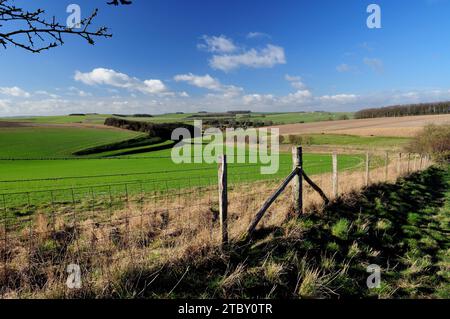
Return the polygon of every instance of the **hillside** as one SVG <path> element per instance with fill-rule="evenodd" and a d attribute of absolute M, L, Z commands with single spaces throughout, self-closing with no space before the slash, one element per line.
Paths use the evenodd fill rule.
<path fill-rule="evenodd" d="M 137 137 L 142 135 L 142 133 L 124 130 L 113 129 L 109 129 L 105 127 L 98 128 L 65 126 L 57 126 L 47 125 L 31 126 L 26 124 L 12 123 L 6 125 L 0 121 L 0 158 L 6 159 L 11 158 L 31 159 L 34 158 L 59 158 L 74 157 L 73 153 L 85 149 L 111 143 L 119 142 Z"/>

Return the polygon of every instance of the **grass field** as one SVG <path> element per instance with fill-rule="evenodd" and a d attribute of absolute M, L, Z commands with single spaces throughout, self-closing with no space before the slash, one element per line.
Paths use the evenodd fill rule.
<path fill-rule="evenodd" d="M 251 113 L 249 117 L 253 120 L 270 121 L 276 124 L 307 123 L 321 121 L 339 120 L 344 116 L 349 118 L 353 118 L 353 113 L 347 112 L 295 112 L 291 113 Z M 94 124 L 103 124 L 106 118 L 110 117 L 113 115 L 101 114 L 89 114 L 85 116 L 52 116 L 32 117 L 0 118 L 0 121 L 10 121 L 36 123 L 67 124 L 73 123 Z M 152 117 L 126 117 L 127 120 L 144 121 L 159 123 L 182 122 L 192 122 L 195 116 L 201 119 L 205 114 L 201 113 L 189 113 L 179 114 L 174 113 L 170 114 L 156 115 Z M 237 115 L 237 119 L 243 118 L 244 115 Z"/>
<path fill-rule="evenodd" d="M 148 157 L 129 157 L 109 159 L 61 160 L 25 160 L 1 161 L 0 172 L 0 194 L 20 193 L 6 196 L 7 204 L 15 206 L 27 203 L 28 192 L 31 204 L 48 203 L 52 202 L 50 190 L 54 190 L 53 195 L 56 201 L 69 201 L 72 195 L 68 188 L 81 188 L 74 191 L 77 198 L 89 197 L 93 194 L 98 196 L 105 195 L 110 191 L 116 195 L 125 193 L 136 194 L 141 192 L 166 191 L 172 189 L 181 189 L 196 186 L 217 185 L 217 164 L 174 164 L 170 157 L 170 150 L 155 151 Z M 261 164 L 229 164 L 229 183 L 235 183 L 250 181 L 272 179 L 282 179 L 289 174 L 292 168 L 290 153 L 280 154 L 280 168 L 275 175 L 261 175 L 260 170 Z M 331 156 L 322 154 L 306 154 L 304 158 L 306 171 L 311 175 L 329 172 L 331 168 Z M 340 170 L 351 169 L 362 165 L 363 155 L 341 155 L 340 160 Z"/>
<path fill-rule="evenodd" d="M 79 198 L 107 193 L 122 194 L 126 191 L 135 194 L 144 191 L 158 191 L 187 188 L 194 186 L 217 185 L 217 164 L 195 163 L 175 164 L 171 158 L 170 142 L 111 151 L 85 156 L 76 156 L 72 153 L 91 147 L 122 141 L 141 135 L 141 133 L 122 130 L 83 127 L 45 126 L 40 125 L 31 127 L 0 127 L 0 194 L 10 194 L 6 196 L 7 206 L 11 206 L 59 201 L 64 202 L 73 195 L 67 189 L 76 188 L 75 195 Z M 279 171 L 273 175 L 261 175 L 260 167 L 269 165 L 260 163 L 249 164 L 248 158 L 240 165 L 235 157 L 236 165 L 229 159 L 229 177 L 230 183 L 259 180 L 274 179 L 280 180 L 289 174 L 292 167 L 291 153 L 281 153 L 279 157 Z M 331 171 L 331 156 L 322 154 L 306 154 L 304 160 L 305 168 L 310 175 Z M 363 155 L 341 155 L 339 166 L 341 170 L 351 169 L 362 166 Z M 214 161 L 209 156 L 210 163 Z"/>
<path fill-rule="evenodd" d="M 347 112 L 310 112 L 305 113 L 297 112 L 292 113 L 257 114 L 253 114 L 251 118 L 257 120 L 268 120 L 272 121 L 276 124 L 281 124 L 302 123 L 308 123 L 324 121 L 332 121 L 342 119 L 344 116 L 350 119 L 353 118 L 353 113 Z"/>
<path fill-rule="evenodd" d="M 305 187 L 305 214 L 299 219 L 286 219 L 292 212 L 292 193 L 286 190 L 267 213 L 252 245 L 242 245 L 237 239 L 266 199 L 292 170 L 292 154 L 288 151 L 279 153 L 279 170 L 274 175 L 262 175 L 260 169 L 269 163 L 234 163 L 236 158 L 228 157 L 229 227 L 232 244 L 225 261 L 222 257 L 216 259 L 215 246 L 218 226 L 217 164 L 204 162 L 176 164 L 172 160 L 170 142 L 130 147 L 128 141 L 123 148 L 81 156 L 72 155 L 76 151 L 131 139 L 142 134 L 114 129 L 69 124 L 52 126 L 36 123 L 31 127 L 0 127 L 0 226 L 0 237 L 5 239 L 5 248 L 18 253 L 7 260 L 8 281 L 0 282 L 0 286 L 18 293 L 58 293 L 54 265 L 82 256 L 81 263 L 87 267 L 85 275 L 93 290 L 80 290 L 75 293 L 96 296 L 128 296 L 128 285 L 141 286 L 149 273 L 161 268 L 160 263 L 170 262 L 172 268 L 156 279 L 156 286 L 139 288 L 142 297 L 166 297 L 172 294 L 164 288 L 177 286 L 176 297 L 276 297 L 280 298 L 350 296 L 357 297 L 448 296 L 448 286 L 443 282 L 448 256 L 445 235 L 448 230 L 448 218 L 442 205 L 443 179 L 449 175 L 433 168 L 390 184 L 377 183 L 398 177 L 394 158 L 386 169 L 380 156 L 372 156 L 370 179 L 372 186 L 364 188 L 364 152 L 340 153 L 338 163 L 341 196 L 322 212 L 310 214 L 312 210 L 322 206 L 323 202 L 309 187 Z M 391 147 L 404 144 L 408 138 L 317 134 L 309 134 L 311 144 L 320 145 Z M 330 154 L 305 153 L 303 168 L 331 199 L 331 178 L 332 158 Z M 375 262 L 384 268 L 382 288 L 373 292 L 364 287 L 367 274 L 363 266 Z M 105 270 L 119 265 L 117 261 L 124 262 L 110 279 L 120 290 L 108 291 L 102 286 Z M 45 285 L 37 292 L 29 283 L 35 281 L 45 277 Z M 400 267 L 400 273 L 389 270 L 391 260 Z M 177 284 L 187 264 L 193 269 Z M 38 273 L 24 269 L 31 259 Z M 228 146 L 236 153 L 242 146 Z M 204 158 L 210 161 L 218 156 L 211 155 Z"/>
<path fill-rule="evenodd" d="M 125 140 L 142 135 L 141 133 L 123 130 L 86 128 L 64 127 L 16 127 L 0 128 L 0 158 L 21 158 L 25 159 L 36 158 L 42 158 L 73 157 L 72 153 L 87 148 Z"/>
<path fill-rule="evenodd" d="M 130 139 L 143 134 L 122 130 L 72 126 L 51 126 L 40 123 L 36 126 L 0 127 L 0 194 L 8 194 L 6 199 L 7 205 L 36 204 L 57 201 L 64 202 L 72 197 L 71 188 L 76 188 L 74 195 L 79 198 L 93 195 L 122 194 L 126 191 L 135 194 L 144 191 L 156 191 L 187 188 L 194 186 L 217 185 L 217 164 L 198 163 L 175 164 L 171 158 L 171 142 L 165 142 L 153 145 L 133 147 L 84 156 L 74 156 L 73 152 Z M 279 155 L 280 168 L 275 175 L 261 175 L 260 167 L 269 165 L 260 163 L 252 164 L 233 164 L 229 159 L 229 183 L 273 179 L 280 180 L 289 174 L 292 167 L 291 153 L 287 152 Z M 322 145 L 327 144 L 358 145 L 362 144 L 385 145 L 402 142 L 404 139 L 376 138 L 368 138 L 349 136 L 317 135 L 311 137 L 314 143 Z M 327 154 L 304 154 L 304 169 L 311 175 L 331 172 L 331 156 Z M 362 167 L 364 155 L 339 155 L 339 170 L 346 170 Z M 53 117 L 56 122 L 78 117 Z M 33 119 L 40 122 L 43 118 Z M 177 113 L 178 117 L 185 116 Z"/>
<path fill-rule="evenodd" d="M 341 134 L 306 134 L 300 135 L 305 145 L 316 145 L 323 146 L 321 145 L 340 146 L 349 146 L 364 147 L 377 148 L 396 147 L 400 147 L 406 145 L 410 140 L 410 138 L 400 137 L 372 136 L 343 135 Z M 289 142 L 289 138 L 287 136 L 285 139 L 285 143 Z"/>

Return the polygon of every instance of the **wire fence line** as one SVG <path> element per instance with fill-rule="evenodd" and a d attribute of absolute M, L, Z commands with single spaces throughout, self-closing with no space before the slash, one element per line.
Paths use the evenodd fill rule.
<path fill-rule="evenodd" d="M 0 278 L 0 293 L 5 297 L 27 292 L 44 290 L 50 284 L 59 285 L 64 293 L 71 294 L 65 285 L 67 264 L 80 264 L 86 285 L 94 285 L 99 275 L 106 281 L 112 280 L 116 269 L 130 265 L 168 262 L 194 247 L 206 247 L 220 244 L 221 239 L 218 177 L 212 175 L 202 176 L 200 169 L 195 176 L 180 177 L 176 180 L 170 179 L 124 183 L 53 190 L 43 190 L 0 194 L 0 256 L 2 263 Z M 362 187 L 370 183 L 395 180 L 399 176 L 428 167 L 431 163 L 430 158 L 417 155 L 403 156 L 391 154 L 387 158 L 379 154 L 370 158 L 367 166 L 364 154 L 355 166 L 342 168 L 339 155 L 337 157 L 338 175 L 337 192 L 333 184 L 332 154 L 330 160 L 309 167 L 316 168 L 312 177 L 319 187 L 331 198 Z M 257 171 L 234 171 L 230 165 L 228 175 L 228 233 L 232 241 L 242 235 L 263 203 L 281 181 L 280 175 L 270 176 L 255 176 Z M 286 192 L 280 195 L 261 221 L 260 227 L 280 225 L 292 211 L 293 206 L 292 193 Z M 320 203 L 321 199 L 310 186 L 304 185 L 304 206 Z M 282 163 L 282 174 L 288 175 L 292 168 L 292 163 Z M 367 167 L 369 171 L 369 182 L 367 178 Z"/>

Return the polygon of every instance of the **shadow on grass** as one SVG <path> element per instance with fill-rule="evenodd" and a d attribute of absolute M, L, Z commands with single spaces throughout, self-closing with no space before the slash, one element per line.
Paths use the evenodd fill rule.
<path fill-rule="evenodd" d="M 175 263 L 154 268 L 134 267 L 120 273 L 116 279 L 112 297 L 165 298 L 331 298 L 341 297 L 364 298 L 440 297 L 448 290 L 448 285 L 439 265 L 441 253 L 448 248 L 448 227 L 442 223 L 440 212 L 445 200 L 445 194 L 448 189 L 445 171 L 437 168 L 432 168 L 400 179 L 394 184 L 378 184 L 339 198 L 321 211 L 313 211 L 299 218 L 291 219 L 281 226 L 257 231 L 251 242 L 234 242 L 226 253 L 214 248 L 196 249 Z M 382 270 L 382 284 L 379 289 L 369 290 L 366 285 L 367 274 L 366 267 L 371 264 L 378 264 Z"/>
<path fill-rule="evenodd" d="M 146 147 L 142 147 L 134 149 L 129 150 L 125 150 L 122 152 L 118 152 L 113 155 L 104 157 L 114 157 L 130 155 L 131 155 L 154 152 L 168 149 L 172 149 L 176 143 L 173 140 L 173 142 L 165 144 L 154 146 L 156 145 L 150 145 Z"/>

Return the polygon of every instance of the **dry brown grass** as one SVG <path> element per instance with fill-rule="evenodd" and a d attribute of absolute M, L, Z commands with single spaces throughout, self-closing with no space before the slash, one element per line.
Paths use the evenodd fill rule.
<path fill-rule="evenodd" d="M 8 231 L 5 242 L 5 227 L 0 228 L 0 258 L 3 262 L 0 272 L 0 290 L 4 298 L 27 297 L 60 297 L 107 296 L 114 289 L 111 285 L 123 269 L 135 265 L 148 265 L 154 267 L 162 267 L 193 255 L 206 254 L 220 245 L 217 191 L 216 187 L 192 189 L 188 195 L 181 194 L 147 197 L 143 204 L 130 203 L 127 207 L 113 211 L 94 211 L 77 217 L 69 211 L 54 218 L 47 214 L 35 214 L 31 224 L 15 232 Z M 240 238 L 245 232 L 256 212 L 281 181 L 255 182 L 251 184 L 231 185 L 229 195 L 229 233 L 232 240 Z M 292 215 L 292 193 L 286 190 L 276 201 L 264 217 L 259 227 L 279 226 Z M 349 170 L 339 173 L 339 193 L 343 194 L 365 187 L 365 174 L 360 170 Z M 64 284 L 67 277 L 65 270 L 68 264 L 77 264 L 81 266 L 83 275 L 83 289 L 79 291 L 68 289 Z M 388 168 L 388 181 L 394 181 L 409 170 L 407 158 L 403 157 L 401 161 L 397 158 L 392 158 Z M 320 197 L 310 186 L 305 186 L 305 207 L 319 207 L 323 204 Z M 332 198 L 331 174 L 314 175 L 312 179 Z M 371 183 L 386 181 L 385 167 L 371 169 L 370 178 Z M 409 165 L 410 172 L 428 167 L 430 163 L 414 158 Z M 282 265 L 271 265 L 267 270 L 271 279 L 276 280 L 277 274 L 282 271 Z M 223 285 L 232 284 L 239 279 L 238 274 L 231 274 L 224 280 Z"/>

